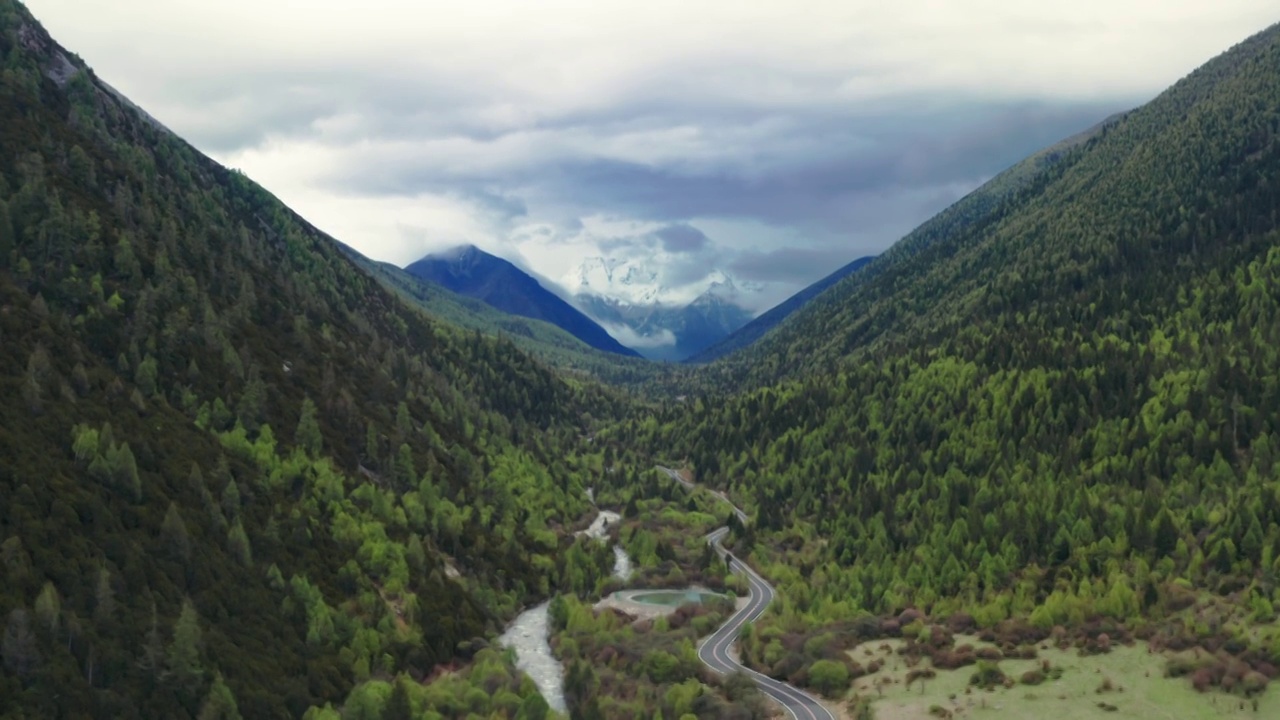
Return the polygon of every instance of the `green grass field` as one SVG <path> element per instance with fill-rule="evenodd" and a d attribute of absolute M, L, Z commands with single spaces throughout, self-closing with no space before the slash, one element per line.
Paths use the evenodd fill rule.
<path fill-rule="evenodd" d="M 1251 700 L 1219 692 L 1197 693 L 1186 678 L 1164 678 L 1165 655 L 1148 653 L 1143 642 L 1130 647 L 1119 646 L 1107 655 L 1080 657 L 1075 650 L 1040 649 L 1038 660 L 1003 660 L 999 664 L 1005 674 L 1016 680 L 1025 672 L 1039 667 L 1044 659 L 1064 670 L 1060 678 L 1034 686 L 1018 684 L 1010 689 L 1000 687 L 988 692 L 968 685 L 975 668 L 971 666 L 952 671 L 941 671 L 921 688 L 918 680 L 909 689 L 904 685 L 908 668 L 903 657 L 895 653 L 902 641 L 889 641 L 890 652 L 881 648 L 887 643 L 875 641 L 850 650 L 851 656 L 865 665 L 875 658 L 882 658 L 885 666 L 877 673 L 857 679 L 853 692 L 872 698 L 876 720 L 926 720 L 943 714 L 929 714 L 934 705 L 949 711 L 954 718 L 981 718 L 985 720 L 1025 720 L 1033 718 L 1070 718 L 1074 720 L 1115 720 L 1132 718 L 1182 720 L 1236 717 L 1280 718 L 1280 689 L 1272 688 L 1259 697 L 1256 712 Z M 987 644 L 957 635 L 957 644 L 969 643 L 979 648 Z M 1097 692 L 1107 678 L 1115 689 Z M 916 667 L 929 667 L 927 658 Z M 1106 710 L 1099 703 L 1114 707 Z M 883 685 L 883 677 L 892 681 Z"/>

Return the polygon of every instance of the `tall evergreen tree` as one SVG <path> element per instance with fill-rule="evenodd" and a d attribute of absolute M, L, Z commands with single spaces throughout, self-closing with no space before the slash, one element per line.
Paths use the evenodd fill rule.
<path fill-rule="evenodd" d="M 20 677 L 30 676 L 39 666 L 41 658 L 35 635 L 31 628 L 29 615 L 25 609 L 15 609 L 9 613 L 2 643 L 0 643 L 0 653 L 3 657 L 4 667 L 10 672 Z"/>
<path fill-rule="evenodd" d="M 181 610 L 173 630 L 173 637 L 165 653 L 165 673 L 180 687 L 192 692 L 199 687 L 204 675 L 204 670 L 201 659 L 201 632 L 197 612 L 189 599 L 184 599 Z"/>
<path fill-rule="evenodd" d="M 313 401 L 308 397 L 303 400 L 300 417 L 295 434 L 295 443 L 310 455 L 317 456 L 321 452 L 323 439 L 316 415 L 317 410 Z"/>

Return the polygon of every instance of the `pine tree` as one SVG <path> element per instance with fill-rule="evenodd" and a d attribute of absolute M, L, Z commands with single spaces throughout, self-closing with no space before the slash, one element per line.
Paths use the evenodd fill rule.
<path fill-rule="evenodd" d="M 44 382 L 50 368 L 50 361 L 47 353 L 42 346 L 38 345 L 28 358 L 25 374 L 22 381 L 22 394 L 30 412 L 34 415 L 41 415 L 44 411 Z"/>
<path fill-rule="evenodd" d="M 397 437 L 403 442 L 408 440 L 412 432 L 413 426 L 412 420 L 406 403 L 402 401 L 397 405 L 396 422 Z"/>
<path fill-rule="evenodd" d="M 95 588 L 94 620 L 99 626 L 100 630 L 113 621 L 116 609 L 116 603 L 114 591 L 112 587 L 110 571 L 103 567 L 98 570 Z"/>
<path fill-rule="evenodd" d="M 166 546 L 172 554 L 184 564 L 189 563 L 191 558 L 191 544 L 189 532 L 175 503 L 170 502 L 162 523 L 161 534 Z"/>
<path fill-rule="evenodd" d="M 242 720 L 234 694 L 225 683 L 221 673 L 216 673 L 212 685 L 201 707 L 197 720 Z"/>
<path fill-rule="evenodd" d="M 318 456 L 322 448 L 323 439 L 317 419 L 317 410 L 313 401 L 308 397 L 303 401 L 299 420 L 295 434 L 295 443 L 311 456 Z"/>
<path fill-rule="evenodd" d="M 228 532 L 228 547 L 233 556 L 245 567 L 251 567 L 253 563 L 252 554 L 252 547 L 239 518 L 237 518 Z"/>
<path fill-rule="evenodd" d="M 197 613 L 190 600 L 186 598 L 174 627 L 173 638 L 165 654 L 166 666 L 166 675 L 174 680 L 179 686 L 189 690 L 195 690 L 200 683 L 204 673 L 200 658 L 201 632 Z"/>
<path fill-rule="evenodd" d="M 40 622 L 48 631 L 52 635 L 56 636 L 61 617 L 61 599 L 52 582 L 46 582 L 36 600 L 35 611 Z"/>
<path fill-rule="evenodd" d="M 1169 556 L 1175 549 L 1179 538 L 1177 530 L 1167 509 L 1162 507 L 1154 522 L 1154 543 L 1157 558 Z"/>
<path fill-rule="evenodd" d="M 41 659 L 35 636 L 30 626 L 30 619 L 26 610 L 16 609 L 10 612 L 0 649 L 4 666 L 8 671 L 20 677 L 28 676 L 38 668 Z"/>
<path fill-rule="evenodd" d="M 383 720 L 413 720 L 414 716 L 406 682 L 404 678 L 398 678 L 394 681 L 392 692 L 382 713 Z"/>
<path fill-rule="evenodd" d="M 365 454 L 365 461 L 372 469 L 379 469 L 379 447 L 378 434 L 374 424 L 371 420 L 366 423 Z"/>
<path fill-rule="evenodd" d="M 106 459 L 114 484 L 123 494 L 136 502 L 141 500 L 142 494 L 141 484 L 135 457 L 128 443 L 126 442 L 112 448 L 109 452 Z"/>
<path fill-rule="evenodd" d="M 516 716 L 516 720 L 545 720 L 549 712 L 549 707 L 545 699 L 539 693 L 534 693 L 527 696 L 519 705 Z"/>
<path fill-rule="evenodd" d="M 163 674 L 164 650 L 163 641 L 159 625 L 157 610 L 153 600 L 150 609 L 151 618 L 149 628 L 144 638 L 140 656 L 137 662 L 138 667 L 155 678 Z"/>
<path fill-rule="evenodd" d="M 406 444 L 400 444 L 397 454 L 395 468 L 395 478 L 400 487 L 411 487 L 417 480 L 416 473 L 411 448 Z"/>
<path fill-rule="evenodd" d="M 11 257 L 16 244 L 14 235 L 14 231 L 10 216 L 8 203 L 0 199 L 0 270 L 7 269 L 12 265 Z"/>
<path fill-rule="evenodd" d="M 221 509 L 226 519 L 234 521 L 238 519 L 240 515 L 242 502 L 240 493 L 236 482 L 232 480 L 226 486 L 223 491 L 221 501 Z"/>

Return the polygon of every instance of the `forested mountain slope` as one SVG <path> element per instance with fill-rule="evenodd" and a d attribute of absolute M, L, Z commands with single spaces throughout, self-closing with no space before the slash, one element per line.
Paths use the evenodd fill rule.
<path fill-rule="evenodd" d="M 1073 150 L 995 208 L 968 221 L 958 205 L 912 238 L 793 317 L 748 354 L 758 381 L 776 375 L 801 377 L 732 396 L 710 394 L 674 408 L 665 420 L 628 426 L 619 435 L 646 438 L 656 452 L 680 447 L 702 478 L 754 501 L 762 530 L 812 545 L 797 602 L 802 611 L 897 610 L 909 604 L 971 610 L 987 619 L 1035 613 L 1038 622 L 1066 623 L 1100 611 L 1126 618 L 1159 613 L 1180 586 L 1225 592 L 1269 621 L 1280 552 L 1280 288 L 1280 27 L 1273 27 L 1228 51 Z M 1240 630 L 1250 648 L 1265 637 Z"/>
<path fill-rule="evenodd" d="M 1059 163 L 1074 161 L 1079 146 L 1103 134 L 1124 116 L 1118 113 L 1083 131 L 1039 151 L 1008 168 L 908 234 L 883 254 L 864 263 L 855 260 L 857 272 L 848 272 L 831 283 L 821 280 L 819 292 L 747 342 L 739 342 L 712 357 L 705 356 L 707 361 L 726 358 L 703 372 L 704 380 L 714 376 L 719 383 L 739 384 L 748 378 L 758 384 L 774 381 L 829 364 L 839 354 L 838 349 L 812 355 L 816 343 L 837 341 L 828 330 L 841 327 L 833 316 L 849 317 L 848 308 L 868 284 L 928 251 L 936 244 L 956 243 L 963 238 L 978 237 L 1059 173 Z M 891 279 L 888 288 L 898 287 Z M 840 348 L 853 347 L 842 342 Z"/>
<path fill-rule="evenodd" d="M 624 346 L 587 315 L 547 289 L 535 278 L 505 259 L 486 253 L 473 246 L 463 246 L 444 253 L 429 255 L 405 267 L 405 272 L 422 280 L 437 284 L 463 296 L 478 299 L 503 312 L 544 321 L 560 327 L 593 348 L 630 357 L 639 357 L 638 353 Z"/>
<path fill-rule="evenodd" d="M 341 700 L 358 680 L 403 671 L 419 676 L 458 653 L 458 643 L 484 633 L 498 614 L 555 586 L 565 570 L 560 524 L 587 511 L 582 479 L 592 472 L 575 454 L 583 411 L 608 415 L 613 397 L 567 383 L 510 344 L 437 324 L 402 302 L 348 260 L 337 246 L 245 177 L 220 167 L 119 99 L 12 0 L 0 0 L 0 392 L 0 618 L 3 624 L 0 717 L 236 717 L 298 717 L 310 706 Z"/>
<path fill-rule="evenodd" d="M 487 335 L 507 339 L 523 351 L 559 369 L 590 377 L 612 385 L 635 387 L 670 373 L 671 369 L 639 358 L 625 356 L 593 348 L 563 329 L 544 321 L 505 313 L 479 300 L 454 293 L 434 283 L 422 280 L 391 264 L 373 261 L 350 248 L 342 246 L 352 260 L 407 301 L 421 308 L 434 317 L 462 328 L 477 330 Z"/>

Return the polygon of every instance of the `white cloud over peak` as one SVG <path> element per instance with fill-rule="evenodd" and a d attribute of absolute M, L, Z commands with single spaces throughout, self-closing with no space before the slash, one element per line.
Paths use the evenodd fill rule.
<path fill-rule="evenodd" d="M 1147 99 L 1197 66 L 1275 20 L 1274 3 L 1263 0 L 1079 0 L 1070 4 L 969 0 L 720 1 L 574 2 L 365 0 L 199 0 L 28 0 L 28 6 L 60 42 L 84 57 L 102 77 L 196 146 L 256 179 L 316 224 L 373 258 L 404 264 L 440 248 L 469 242 L 558 279 L 588 255 L 650 260 L 675 278 L 720 268 L 761 284 L 778 300 L 851 259 L 880 250 L 976 185 L 1031 152 Z"/>

